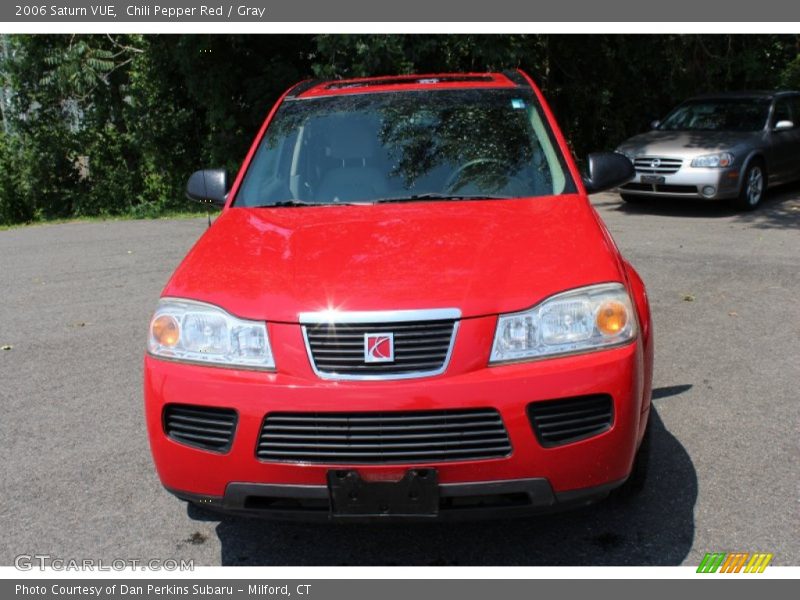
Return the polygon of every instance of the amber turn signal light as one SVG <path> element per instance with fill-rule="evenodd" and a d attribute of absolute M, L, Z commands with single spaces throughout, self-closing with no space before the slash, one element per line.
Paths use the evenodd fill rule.
<path fill-rule="evenodd" d="M 153 338 L 162 346 L 169 347 L 173 347 L 178 343 L 180 331 L 178 323 L 176 319 L 169 315 L 161 315 L 154 320 L 151 327 Z"/>
<path fill-rule="evenodd" d="M 596 325 L 598 330 L 604 335 L 611 336 L 620 333 L 625 327 L 628 321 L 628 311 L 623 303 L 615 301 L 607 301 L 600 306 L 596 318 Z"/>

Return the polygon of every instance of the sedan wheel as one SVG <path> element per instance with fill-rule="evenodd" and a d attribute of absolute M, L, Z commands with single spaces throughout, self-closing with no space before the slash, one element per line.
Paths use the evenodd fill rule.
<path fill-rule="evenodd" d="M 764 169 L 760 164 L 756 163 L 750 166 L 745 175 L 737 202 L 738 208 L 745 210 L 754 210 L 760 203 L 765 192 L 766 184 Z"/>

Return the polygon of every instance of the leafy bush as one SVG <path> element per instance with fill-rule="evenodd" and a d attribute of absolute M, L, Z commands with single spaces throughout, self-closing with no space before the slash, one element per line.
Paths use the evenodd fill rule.
<path fill-rule="evenodd" d="M 21 194 L 19 187 L 19 179 L 20 169 L 18 164 L 19 156 L 19 149 L 13 147 L 13 140 L 4 134 L 0 134 L 0 223 L 13 223 L 29 221 L 33 218 L 33 211 Z"/>

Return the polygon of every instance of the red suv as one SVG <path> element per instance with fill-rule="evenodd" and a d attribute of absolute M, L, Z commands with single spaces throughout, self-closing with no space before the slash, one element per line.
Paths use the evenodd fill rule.
<path fill-rule="evenodd" d="M 187 181 L 188 197 L 225 206 L 221 214 L 188 254 L 167 284 L 151 322 L 144 368 L 144 393 L 150 444 L 161 482 L 179 498 L 228 511 L 291 518 L 422 518 L 514 514 L 583 504 L 601 497 L 644 472 L 653 351 L 649 306 L 642 280 L 620 254 L 586 194 L 618 186 L 633 177 L 632 164 L 619 153 L 590 153 L 583 178 L 541 93 L 526 74 L 518 71 L 300 82 L 282 96 L 268 116 L 230 190 L 223 170 L 198 171 Z"/>

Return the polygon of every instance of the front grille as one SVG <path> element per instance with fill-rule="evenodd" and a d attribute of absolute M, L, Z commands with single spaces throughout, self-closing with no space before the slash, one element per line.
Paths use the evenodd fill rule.
<path fill-rule="evenodd" d="M 225 452 L 230 448 L 237 420 L 237 415 L 235 410 L 195 405 L 169 404 L 164 407 L 163 418 L 163 427 L 167 436 L 180 443 L 208 450 L 219 452 Z"/>
<path fill-rule="evenodd" d="M 672 174 L 677 172 L 680 168 L 682 164 L 682 160 L 673 158 L 647 157 L 637 157 L 634 161 L 635 170 L 639 173 L 654 174 Z"/>
<path fill-rule="evenodd" d="M 456 328 L 456 321 L 452 319 L 441 320 L 349 324 L 337 323 L 311 324 L 304 326 L 309 352 L 317 372 L 323 376 L 376 377 L 421 376 L 437 374 L 444 371 Z M 365 358 L 365 334 L 392 333 L 395 358 L 389 362 L 367 362 Z"/>
<path fill-rule="evenodd" d="M 613 421 L 613 402 L 611 396 L 604 394 L 594 395 L 531 403 L 528 407 L 528 415 L 537 438 L 543 446 L 550 447 L 570 443 L 597 435 L 609 429 Z"/>
<path fill-rule="evenodd" d="M 621 187 L 621 189 L 626 190 L 636 191 L 657 192 L 671 194 L 697 194 L 698 190 L 696 186 L 686 185 L 662 184 L 629 183 Z"/>
<path fill-rule="evenodd" d="M 414 412 L 308 413 L 270 413 L 264 420 L 256 452 L 258 458 L 264 460 L 333 464 L 388 463 L 421 463 L 447 461 L 466 461 L 506 457 L 511 451 L 511 445 L 501 417 L 495 409 L 473 409 Z"/>

